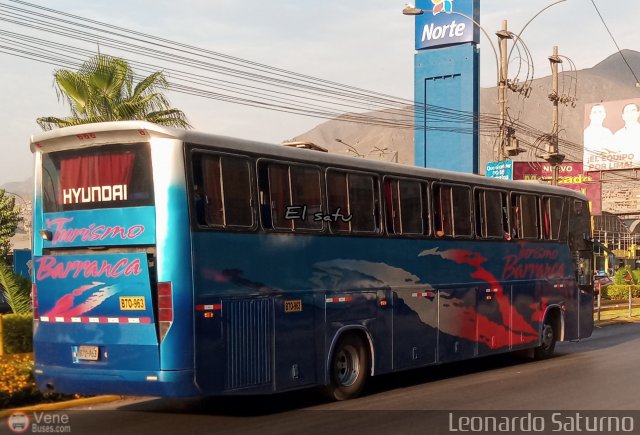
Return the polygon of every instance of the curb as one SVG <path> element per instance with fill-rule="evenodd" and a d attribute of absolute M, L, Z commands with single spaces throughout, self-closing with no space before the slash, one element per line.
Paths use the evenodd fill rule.
<path fill-rule="evenodd" d="M 614 325 L 617 325 L 633 323 L 639 323 L 640 321 L 636 319 L 635 320 L 631 320 L 625 319 L 626 320 L 619 319 L 621 320 L 605 320 L 598 322 L 599 321 L 594 321 L 594 328 L 603 327 Z"/>
<path fill-rule="evenodd" d="M 97 396 L 93 397 L 76 399 L 67 401 L 55 402 L 9 409 L 0 411 L 0 419 L 17 411 L 33 412 L 38 411 L 47 411 L 62 410 L 74 407 L 111 402 L 122 399 L 126 396 L 107 395 L 109 396 Z"/>

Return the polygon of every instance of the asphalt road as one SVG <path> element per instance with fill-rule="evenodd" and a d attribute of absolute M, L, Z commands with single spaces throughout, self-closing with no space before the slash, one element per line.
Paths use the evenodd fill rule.
<path fill-rule="evenodd" d="M 640 323 L 597 328 L 591 338 L 578 343 L 559 343 L 556 357 L 543 361 L 534 361 L 519 355 L 506 355 L 395 374 L 372 379 L 363 396 L 352 401 L 327 403 L 312 390 L 264 397 L 235 397 L 175 400 L 144 398 L 131 399 L 94 406 L 90 409 L 59 412 L 68 414 L 71 433 L 88 434 L 176 434 L 205 433 L 260 434 L 371 433 L 379 434 L 404 433 L 439 434 L 462 429 L 459 416 L 474 415 L 503 417 L 508 416 L 539 415 L 547 433 L 566 433 L 570 422 L 575 422 L 576 410 L 590 416 L 589 410 L 602 411 L 598 415 L 633 416 L 635 434 L 640 430 L 640 410 L 640 394 Z M 508 433 L 526 433 L 510 426 Z M 552 412 L 562 412 L 559 416 L 551 417 Z M 0 432 L 6 431 L 6 425 L 1 425 Z"/>

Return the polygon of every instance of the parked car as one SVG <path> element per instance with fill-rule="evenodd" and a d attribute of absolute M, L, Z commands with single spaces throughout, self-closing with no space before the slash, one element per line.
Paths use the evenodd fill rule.
<path fill-rule="evenodd" d="M 598 295 L 601 289 L 613 283 L 614 282 L 606 273 L 602 274 L 598 273 L 594 276 L 594 291 L 595 295 Z"/>

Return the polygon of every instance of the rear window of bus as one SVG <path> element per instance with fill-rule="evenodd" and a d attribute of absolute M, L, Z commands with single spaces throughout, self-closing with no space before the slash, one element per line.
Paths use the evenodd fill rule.
<path fill-rule="evenodd" d="M 55 152 L 43 154 L 42 172 L 44 212 L 54 212 L 121 207 L 132 207 L 153 205 L 152 167 L 148 143 L 122 145 L 118 144 Z"/>

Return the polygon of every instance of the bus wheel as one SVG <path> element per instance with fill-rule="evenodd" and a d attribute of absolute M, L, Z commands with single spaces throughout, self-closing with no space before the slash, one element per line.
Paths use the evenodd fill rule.
<path fill-rule="evenodd" d="M 546 359 L 551 357 L 554 353 L 556 342 L 556 336 L 555 331 L 553 326 L 548 319 L 545 319 L 541 333 L 541 345 L 534 349 L 534 359 Z"/>
<path fill-rule="evenodd" d="M 330 384 L 322 388 L 324 393 L 330 400 L 345 400 L 357 397 L 362 390 L 368 377 L 370 364 L 369 359 L 369 354 L 362 339 L 358 336 L 354 334 L 348 334 L 340 338 L 335 348 L 331 357 L 330 370 Z"/>

